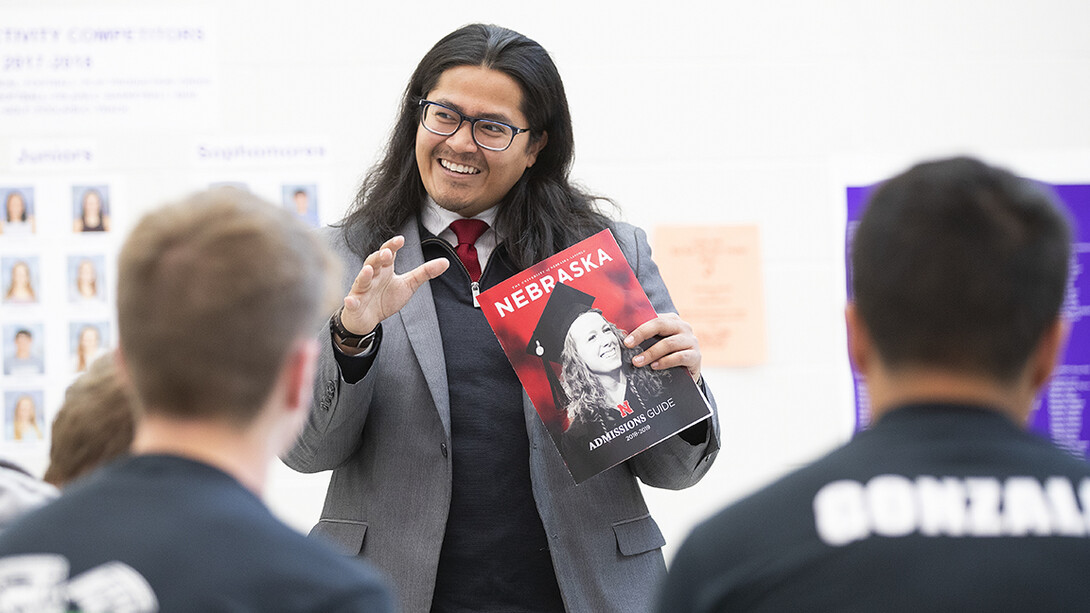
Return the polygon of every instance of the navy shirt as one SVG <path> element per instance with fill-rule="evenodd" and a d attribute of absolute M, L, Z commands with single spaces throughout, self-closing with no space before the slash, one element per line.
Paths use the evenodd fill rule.
<path fill-rule="evenodd" d="M 1048 441 L 1022 429 L 1002 413 L 981 407 L 920 403 L 891 411 L 840 449 L 731 506 L 696 528 L 677 553 L 659 603 L 660 612 L 782 611 L 893 612 L 940 611 L 1084 611 L 1090 602 L 1090 465 L 1058 449 Z"/>
<path fill-rule="evenodd" d="M 363 561 L 345 558 L 292 530 L 274 517 L 262 502 L 232 477 L 209 465 L 175 456 L 141 455 L 117 461 L 70 487 L 59 499 L 22 519 L 0 535 L 0 590 L 27 590 L 32 583 L 59 586 L 72 610 L 124 610 L 207 613 L 212 612 L 392 612 L 392 597 L 380 576 Z"/>

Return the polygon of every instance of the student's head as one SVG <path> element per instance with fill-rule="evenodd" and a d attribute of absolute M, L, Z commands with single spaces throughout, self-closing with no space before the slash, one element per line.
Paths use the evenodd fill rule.
<path fill-rule="evenodd" d="M 81 215 L 84 221 L 96 220 L 103 212 L 104 205 L 101 193 L 96 189 L 91 188 L 84 191 L 81 200 Z"/>
<path fill-rule="evenodd" d="M 12 427 L 14 440 L 39 439 L 44 438 L 38 422 L 37 409 L 35 401 L 31 395 L 23 394 L 17 398 L 14 406 Z"/>
<path fill-rule="evenodd" d="M 101 345 L 101 335 L 97 327 L 90 325 L 86 325 L 81 328 L 78 335 L 78 341 L 77 350 L 80 354 L 88 356 L 98 351 Z"/>
<path fill-rule="evenodd" d="M 33 424 L 37 422 L 36 412 L 36 408 L 34 400 L 30 395 L 22 395 L 17 398 L 14 409 L 14 421 L 18 424 Z"/>
<path fill-rule="evenodd" d="M 76 372 L 84 372 L 88 367 L 93 359 L 99 354 L 102 344 L 102 338 L 99 329 L 93 325 L 84 325 L 79 330 L 77 335 L 75 353 L 76 361 L 75 368 Z"/>
<path fill-rule="evenodd" d="M 5 294 L 9 298 L 23 300 L 31 300 L 35 299 L 36 293 L 32 284 L 32 279 L 30 267 L 24 260 L 18 260 L 13 263 L 11 270 L 11 275 L 9 285 Z"/>
<path fill-rule="evenodd" d="M 97 273 L 94 263 L 89 259 L 81 259 L 77 267 L 76 276 L 76 287 L 80 296 L 87 298 L 94 298 L 97 294 Z"/>
<path fill-rule="evenodd" d="M 6 212 L 6 220 L 9 222 L 19 222 L 26 221 L 28 217 L 28 213 L 24 197 L 20 191 L 12 190 L 7 195 L 5 208 Z"/>
<path fill-rule="evenodd" d="M 16 357 L 23 359 L 29 358 L 33 342 L 33 336 L 30 330 L 26 329 L 20 329 L 15 332 L 14 340 Z"/>
<path fill-rule="evenodd" d="M 297 214 L 304 215 L 309 209 L 309 197 L 306 191 L 302 189 L 296 189 L 293 194 L 293 201 L 295 205 Z"/>
<path fill-rule="evenodd" d="M 67 389 L 64 401 L 53 422 L 50 451 L 50 463 L 43 480 L 62 488 L 72 481 L 128 451 L 134 437 L 135 402 L 128 387 L 117 369 L 115 356 L 111 353 L 95 360 L 84 374 L 78 377 Z"/>
<path fill-rule="evenodd" d="M 388 156 L 406 169 L 403 180 L 416 183 L 417 189 L 426 189 L 440 205 L 469 215 L 484 210 L 504 200 L 509 192 L 525 182 L 565 181 L 574 151 L 569 110 L 561 78 L 550 56 L 538 43 L 514 31 L 493 25 L 471 24 L 448 34 L 431 48 L 417 66 L 406 89 Z M 423 127 L 424 109 L 421 99 L 441 103 L 464 115 L 496 120 L 529 131 L 515 135 L 504 151 L 492 151 L 476 145 L 467 123 L 449 137 L 430 132 Z M 443 165 L 446 157 L 471 173 L 459 175 Z M 434 106 L 427 112 L 446 112 Z"/>
<path fill-rule="evenodd" d="M 1047 193 L 1031 182 L 971 158 L 956 158 L 919 164 L 880 186 L 871 197 L 853 240 L 851 253 L 853 305 L 868 333 L 881 364 L 890 371 L 924 367 L 1008 382 L 1015 381 L 1047 331 L 1056 324 L 1066 289 L 1071 236 L 1066 218 Z"/>
<path fill-rule="evenodd" d="M 31 277 L 29 265 L 24 261 L 15 261 L 12 267 L 11 276 L 11 286 L 14 288 L 27 288 L 31 286 Z"/>
<path fill-rule="evenodd" d="M 119 257 L 118 308 L 120 347 L 133 387 L 146 412 L 177 418 L 216 418 L 244 426 L 261 410 L 287 358 L 300 341 L 312 338 L 339 298 L 337 283 L 338 265 L 317 237 L 288 212 L 235 188 L 218 188 L 149 213 L 137 225 L 124 244 Z"/>

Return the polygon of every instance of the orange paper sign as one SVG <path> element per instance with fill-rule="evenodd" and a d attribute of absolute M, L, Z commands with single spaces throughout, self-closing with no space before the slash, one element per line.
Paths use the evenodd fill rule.
<path fill-rule="evenodd" d="M 660 226 L 655 229 L 654 256 L 680 315 L 693 326 L 700 344 L 704 366 L 750 366 L 762 363 L 766 360 L 765 321 L 760 259 L 759 230 L 757 226 Z"/>

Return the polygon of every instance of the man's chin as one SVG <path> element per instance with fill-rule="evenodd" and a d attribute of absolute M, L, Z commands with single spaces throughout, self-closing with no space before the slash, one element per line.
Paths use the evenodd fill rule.
<path fill-rule="evenodd" d="M 440 207 L 448 211 L 462 215 L 466 217 L 471 217 L 480 213 L 486 210 L 490 207 L 475 201 L 457 198 L 439 197 L 432 196 L 433 201 Z"/>

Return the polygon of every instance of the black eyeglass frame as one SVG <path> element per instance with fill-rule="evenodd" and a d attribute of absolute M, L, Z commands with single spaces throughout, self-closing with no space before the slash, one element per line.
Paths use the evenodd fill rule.
<path fill-rule="evenodd" d="M 501 152 L 509 149 L 518 134 L 530 132 L 532 130 L 517 127 L 504 122 L 492 119 L 468 116 L 453 108 L 444 104 L 424 99 L 420 99 L 418 103 L 420 110 L 420 123 L 427 131 L 440 136 L 450 136 L 456 133 L 464 122 L 469 122 L 471 137 L 476 145 L 487 150 Z M 512 131 L 509 143 L 504 148 L 497 148 L 485 145 L 478 141 L 475 132 L 476 124 L 481 121 L 506 127 Z M 446 133 L 437 131 L 426 125 L 424 121 L 428 105 L 437 106 L 458 116 L 460 120 L 455 128 L 451 131 Z"/>

